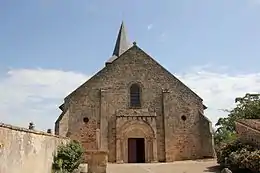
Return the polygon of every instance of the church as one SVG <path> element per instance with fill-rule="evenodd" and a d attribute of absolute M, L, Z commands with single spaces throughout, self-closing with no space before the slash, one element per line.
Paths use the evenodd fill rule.
<path fill-rule="evenodd" d="M 66 97 L 63 104 L 59 107 L 62 112 L 55 123 L 55 134 L 80 141 L 85 150 L 100 150 L 108 151 L 108 161 L 116 163 L 140 163 L 163 162 L 170 162 L 180 160 L 210 158 L 215 157 L 213 138 L 212 125 L 208 118 L 204 115 L 204 111 L 207 107 L 203 103 L 203 99 L 194 92 L 161 65 L 137 45 L 136 42 L 130 43 L 128 40 L 124 23 L 122 23 L 119 30 L 112 56 L 104 64 L 104 68 L 99 71 L 87 81 L 80 86 Z"/>

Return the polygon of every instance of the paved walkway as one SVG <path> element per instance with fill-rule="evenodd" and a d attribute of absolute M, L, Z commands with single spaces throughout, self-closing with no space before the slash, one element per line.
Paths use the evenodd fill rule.
<path fill-rule="evenodd" d="M 179 161 L 172 163 L 160 163 L 140 164 L 108 164 L 107 171 L 107 173 L 220 173 L 217 171 L 218 165 L 215 160 L 199 160 L 197 161 Z"/>

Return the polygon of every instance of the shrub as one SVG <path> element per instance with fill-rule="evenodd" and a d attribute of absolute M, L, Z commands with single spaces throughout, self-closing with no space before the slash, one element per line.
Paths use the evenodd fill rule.
<path fill-rule="evenodd" d="M 235 152 L 232 152 L 228 158 L 229 159 L 227 159 L 230 164 L 230 168 L 231 167 L 234 169 L 246 169 L 246 167 L 242 164 L 241 164 L 244 159 L 248 157 L 251 153 L 251 151 L 250 151 L 246 148 L 242 148 L 242 149 Z"/>
<path fill-rule="evenodd" d="M 259 173 L 260 171 L 260 150 L 256 150 L 256 151 L 251 152 L 249 156 L 244 159 L 243 159 L 241 163 L 242 163 L 243 167 L 245 167 L 255 173 Z"/>
<path fill-rule="evenodd" d="M 224 144 L 221 146 L 216 150 L 217 158 L 217 162 L 222 166 L 226 166 L 230 164 L 229 161 L 228 157 L 229 157 L 232 152 L 235 152 L 242 149 L 244 146 L 244 144 L 243 144 L 238 141 L 235 141 L 230 143 Z"/>
<path fill-rule="evenodd" d="M 53 170 L 56 173 L 70 173 L 77 169 L 80 164 L 82 161 L 83 155 L 83 151 L 84 151 L 81 145 L 76 141 L 72 141 L 67 144 L 59 146 L 57 151 L 57 155 L 55 157 L 54 155 Z"/>
<path fill-rule="evenodd" d="M 250 170 L 251 172 L 258 173 L 260 172 L 260 150 L 259 150 L 254 147 L 249 145 L 243 144 L 237 141 L 231 143 L 223 145 L 216 150 L 217 156 L 217 160 L 219 164 L 223 167 L 227 167 L 234 171 L 241 170 L 244 172 Z"/>

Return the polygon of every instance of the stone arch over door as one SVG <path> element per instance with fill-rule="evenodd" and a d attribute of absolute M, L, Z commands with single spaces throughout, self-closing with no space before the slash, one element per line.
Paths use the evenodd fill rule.
<path fill-rule="evenodd" d="M 157 143 L 156 136 L 153 129 L 149 124 L 142 120 L 130 120 L 125 123 L 119 128 L 117 130 L 117 141 L 116 145 L 117 157 L 117 162 L 121 163 L 123 162 L 127 163 L 128 161 L 128 139 L 131 138 L 144 138 L 145 146 L 145 162 L 156 162 L 157 160 Z"/>

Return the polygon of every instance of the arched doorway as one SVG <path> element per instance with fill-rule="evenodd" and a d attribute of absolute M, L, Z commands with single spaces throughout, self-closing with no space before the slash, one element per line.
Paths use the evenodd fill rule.
<path fill-rule="evenodd" d="M 157 145 L 155 136 L 154 131 L 150 125 L 144 121 L 142 120 L 130 120 L 119 128 L 117 136 L 117 151 L 116 149 L 117 155 L 117 162 L 132 163 L 140 163 L 151 162 L 157 159 Z"/>

